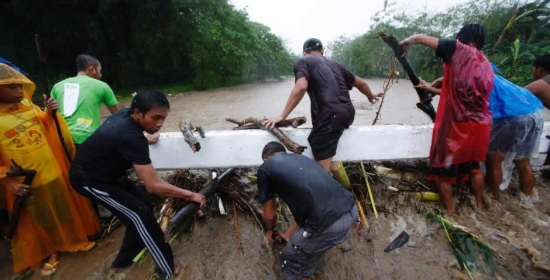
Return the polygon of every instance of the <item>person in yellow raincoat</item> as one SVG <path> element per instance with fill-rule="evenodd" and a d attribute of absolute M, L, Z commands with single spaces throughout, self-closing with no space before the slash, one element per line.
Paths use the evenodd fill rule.
<path fill-rule="evenodd" d="M 57 133 L 53 117 L 50 111 L 57 108 L 57 103 L 51 98 L 45 102 L 49 110 L 45 112 L 31 102 L 31 97 L 36 87 L 34 83 L 8 65 L 0 62 L 0 171 L 0 207 L 11 211 L 16 196 L 27 196 L 19 216 L 17 228 L 11 241 L 13 259 L 14 273 L 18 274 L 42 267 L 42 275 L 46 276 L 54 273 L 58 264 L 58 252 L 88 251 L 96 244 L 88 240 L 99 233 L 98 220 L 89 201 L 74 191 L 69 185 L 68 176 L 69 161 L 65 154 Z M 24 169 L 31 169 L 37 172 L 30 186 L 21 184 L 23 178 L 7 177 L 5 171 L 11 164 L 12 159 Z M 72 156 L 74 156 L 74 145 L 66 123 L 62 117 L 57 115 L 66 145 Z"/>

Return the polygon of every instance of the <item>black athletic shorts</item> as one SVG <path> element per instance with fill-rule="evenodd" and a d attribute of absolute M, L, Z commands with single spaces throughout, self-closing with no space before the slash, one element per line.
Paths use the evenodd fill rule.
<path fill-rule="evenodd" d="M 322 160 L 335 156 L 339 140 L 344 130 L 349 127 L 349 121 L 337 115 L 333 115 L 331 119 L 325 122 L 325 124 L 317 128 L 313 128 L 308 138 L 308 141 L 312 150 L 313 155 L 316 160 Z"/>

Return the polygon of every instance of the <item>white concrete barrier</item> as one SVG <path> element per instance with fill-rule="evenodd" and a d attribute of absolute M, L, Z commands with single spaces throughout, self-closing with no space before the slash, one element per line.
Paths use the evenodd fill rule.
<path fill-rule="evenodd" d="M 150 154 L 155 168 L 159 170 L 201 168 L 250 167 L 258 166 L 262 163 L 261 152 L 266 143 L 278 140 L 266 131 L 258 130 L 243 130 L 238 131 L 228 130 L 224 131 L 206 131 L 204 139 L 195 133 L 201 145 L 201 150 L 194 154 L 179 132 L 162 133 L 158 143 L 150 146 Z M 346 130 L 340 140 L 335 160 L 346 161 L 411 159 L 428 157 L 433 125 L 379 125 L 377 126 L 353 126 Z M 291 139 L 301 145 L 308 147 L 303 154 L 309 157 L 313 157 L 307 139 L 310 129 L 297 129 L 282 129 Z M 545 122 L 544 130 L 542 135 L 539 149 L 539 153 L 546 153 L 550 142 L 545 136 L 550 134 L 550 122 Z"/>

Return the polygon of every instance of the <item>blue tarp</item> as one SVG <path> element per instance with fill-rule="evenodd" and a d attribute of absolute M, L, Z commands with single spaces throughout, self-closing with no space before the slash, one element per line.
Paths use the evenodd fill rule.
<path fill-rule="evenodd" d="M 509 81 L 503 77 L 497 74 L 498 70 L 496 66 L 491 63 L 492 68 L 495 73 L 494 80 L 494 87 L 490 95 L 489 102 L 489 108 L 491 111 L 494 119 L 531 114 L 544 108 L 540 100 L 528 90 Z"/>

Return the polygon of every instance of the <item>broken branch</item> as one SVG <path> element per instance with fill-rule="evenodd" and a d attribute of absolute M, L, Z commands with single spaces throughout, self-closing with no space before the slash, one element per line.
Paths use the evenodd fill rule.
<path fill-rule="evenodd" d="M 232 118 L 225 117 L 226 121 L 228 121 L 240 125 L 236 128 L 232 128 L 235 130 L 241 130 L 258 128 L 261 129 L 266 130 L 276 137 L 287 149 L 294 153 L 302 154 L 307 147 L 299 145 L 293 141 L 281 131 L 278 127 L 281 127 L 281 124 L 278 124 L 277 127 L 267 129 L 264 125 L 265 120 L 259 120 L 261 119 L 251 117 L 243 119 L 242 121 Z M 304 117 L 299 117 L 297 118 L 291 119 L 281 122 L 284 125 L 289 126 L 296 127 L 306 122 L 308 120 Z"/>
<path fill-rule="evenodd" d="M 197 152 L 200 151 L 200 144 L 196 138 L 193 133 L 194 128 L 190 122 L 191 121 L 186 121 L 184 122 L 180 121 L 179 124 L 179 128 L 182 133 L 183 133 L 184 139 L 189 145 L 193 152 Z"/>

